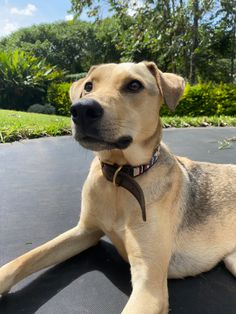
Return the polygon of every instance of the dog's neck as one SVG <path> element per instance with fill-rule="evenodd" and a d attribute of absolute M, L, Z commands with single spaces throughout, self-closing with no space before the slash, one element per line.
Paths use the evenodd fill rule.
<path fill-rule="evenodd" d="M 136 147 L 133 142 L 131 145 L 132 151 L 129 150 L 129 148 L 123 151 L 119 150 L 115 151 L 103 152 L 98 154 L 99 160 L 100 158 L 102 172 L 105 178 L 112 183 L 117 186 L 121 186 L 127 190 L 136 198 L 139 203 L 141 208 L 143 221 L 146 221 L 146 207 L 144 194 L 141 187 L 135 179 L 137 176 L 141 175 L 146 172 L 155 165 L 159 158 L 160 152 L 161 129 L 161 125 L 159 122 L 155 131 L 140 147 L 136 143 Z"/>
<path fill-rule="evenodd" d="M 154 133 L 147 139 L 141 143 L 132 143 L 127 149 L 123 150 L 116 149 L 97 152 L 96 154 L 102 163 L 115 164 L 121 166 L 125 165 L 136 166 L 148 164 L 151 159 L 155 150 L 160 143 L 162 134 L 162 128 L 160 120 L 158 121 L 157 127 Z"/>

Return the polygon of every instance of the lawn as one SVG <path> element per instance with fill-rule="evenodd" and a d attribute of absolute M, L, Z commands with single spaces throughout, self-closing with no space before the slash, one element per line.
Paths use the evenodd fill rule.
<path fill-rule="evenodd" d="M 29 138 L 29 139 L 47 136 L 56 136 L 70 134 L 70 118 L 66 117 L 52 115 L 48 115 L 32 113 L 23 112 L 8 110 L 0 110 L 0 143 L 3 143 L 17 141 L 23 139 Z"/>
<path fill-rule="evenodd" d="M 7 110 L 0 110 L 0 143 L 11 142 L 29 138 L 29 139 L 47 136 L 58 136 L 71 134 L 70 125 L 70 118 L 68 117 L 23 112 Z M 171 117 L 162 117 L 163 127 L 194 127 L 201 126 L 205 127 L 210 126 L 236 126 L 236 117 L 221 116 L 203 117 L 178 117 L 175 116 Z"/>

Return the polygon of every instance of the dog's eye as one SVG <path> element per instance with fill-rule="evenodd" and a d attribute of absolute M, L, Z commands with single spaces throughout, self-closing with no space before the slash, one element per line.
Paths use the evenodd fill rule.
<path fill-rule="evenodd" d="M 138 80 L 134 80 L 130 82 L 126 87 L 127 90 L 132 92 L 136 92 L 140 91 L 143 87 L 143 85 Z"/>
<path fill-rule="evenodd" d="M 84 87 L 84 90 L 87 92 L 91 92 L 93 88 L 93 86 L 92 82 L 87 82 Z"/>

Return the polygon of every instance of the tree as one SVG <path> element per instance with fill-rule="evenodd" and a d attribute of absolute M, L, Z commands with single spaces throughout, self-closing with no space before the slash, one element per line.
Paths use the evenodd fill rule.
<path fill-rule="evenodd" d="M 229 56 L 230 62 L 230 75 L 231 81 L 233 84 L 235 77 L 235 71 L 236 45 L 236 1 L 234 0 L 222 0 L 221 3 L 221 8 L 219 12 L 222 14 L 221 25 L 219 26 L 223 27 L 223 37 L 227 43 L 228 50 L 227 53 L 228 58 Z"/>
<path fill-rule="evenodd" d="M 71 0 L 72 6 L 72 10 L 78 17 L 84 9 L 87 11 L 89 16 L 96 16 L 96 22 L 100 19 L 99 8 L 105 3 L 109 6 L 114 18 L 118 21 L 119 26 L 116 30 L 116 37 L 112 40 L 121 56 L 121 60 L 126 60 L 139 61 L 143 59 L 155 60 L 162 69 L 182 74 L 195 84 L 199 77 L 209 80 L 226 81 L 233 80 L 235 69 L 234 63 L 235 57 L 235 38 L 236 20 L 235 13 L 236 9 L 235 0 L 168 0 L 145 0 L 141 1 L 111 0 L 104 1 L 100 0 L 95 1 L 87 0 L 80 1 L 76 0 Z M 227 54 L 223 50 L 215 49 L 217 45 L 215 41 L 220 35 L 230 48 Z M 230 58 L 230 70 L 228 74 L 224 67 L 227 64 Z"/>
<path fill-rule="evenodd" d="M 108 62 L 133 61 L 137 62 L 145 59 L 155 61 L 163 71 L 177 72 L 193 83 L 199 80 L 221 82 L 233 82 L 235 78 L 235 47 L 236 13 L 235 0 L 145 0 L 141 1 L 125 0 L 85 0 L 81 1 L 72 0 L 72 11 L 78 16 L 75 21 L 40 25 L 20 30 L 0 41 L 0 46 L 3 51 L 11 51 L 18 48 L 40 58 L 45 58 L 51 64 L 67 70 L 70 74 L 86 72 L 91 65 Z M 85 22 L 78 20 L 80 14 L 84 9 L 92 18 L 90 22 Z M 105 4 L 109 8 L 111 17 L 102 18 L 99 10 Z"/>
<path fill-rule="evenodd" d="M 18 48 L 36 56 L 42 58 L 46 58 L 46 60 L 52 64 L 56 64 L 60 67 L 67 69 L 69 64 L 71 69 L 75 69 L 75 57 L 73 53 L 76 45 L 75 41 L 73 46 L 70 40 L 72 36 L 70 32 L 66 33 L 64 27 L 65 23 L 61 24 L 46 24 L 38 26 L 33 26 L 29 28 L 22 29 L 14 33 L 3 41 L 4 45 L 7 51 Z M 72 55 L 74 58 L 69 57 Z"/>
<path fill-rule="evenodd" d="M 193 37 L 192 48 L 191 58 L 190 67 L 190 81 L 191 83 L 195 83 L 196 79 L 196 55 L 197 57 L 196 50 L 198 49 L 199 45 L 199 23 L 200 15 L 199 0 L 192 0 L 192 4 L 193 22 L 193 29 L 192 33 Z"/>
<path fill-rule="evenodd" d="M 73 22 L 63 22 L 48 24 L 37 25 L 27 28 L 19 30 L 1 41 L 1 45 L 5 51 L 11 51 L 15 49 L 19 49 L 29 53 L 39 58 L 45 58 L 47 62 L 58 67 L 66 70 L 71 73 L 77 73 L 87 71 L 91 64 L 103 62 L 107 55 L 111 54 L 110 50 L 114 48 L 110 43 L 110 47 L 108 43 L 110 39 L 106 32 L 111 25 L 105 21 L 99 23 L 101 30 L 99 32 L 99 26 L 96 27 L 90 23 L 79 21 Z M 107 46 L 104 46 L 104 42 L 106 42 Z"/>

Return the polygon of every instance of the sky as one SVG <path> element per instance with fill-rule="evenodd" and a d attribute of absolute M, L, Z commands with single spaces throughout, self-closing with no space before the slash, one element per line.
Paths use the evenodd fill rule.
<path fill-rule="evenodd" d="M 26 27 L 30 26 L 34 24 L 55 22 L 59 20 L 68 20 L 72 19 L 72 15 L 67 12 L 70 8 L 70 0 L 0 0 L 0 37 L 8 35 L 12 32 L 22 27 Z"/>
<path fill-rule="evenodd" d="M 73 15 L 69 12 L 71 5 L 70 0 L 0 0 L 0 38 L 8 35 L 22 27 L 28 27 L 34 24 L 47 23 L 66 20 L 67 21 L 73 19 Z M 101 7 L 100 16 L 105 17 L 111 15 L 108 9 L 107 0 L 100 0 Z M 142 0 L 130 0 L 131 6 L 134 2 L 137 7 L 141 6 L 144 2 Z M 83 20 L 88 20 L 88 18 L 84 12 L 80 18 Z M 128 14 L 133 15 L 135 10 L 131 9 L 128 12 Z"/>

